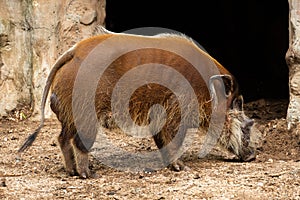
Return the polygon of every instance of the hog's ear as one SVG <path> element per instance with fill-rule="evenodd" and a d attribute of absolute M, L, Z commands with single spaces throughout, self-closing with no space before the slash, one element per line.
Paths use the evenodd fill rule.
<path fill-rule="evenodd" d="M 243 97 L 244 96 L 240 95 L 238 97 L 234 99 L 232 104 L 232 108 L 240 111 L 243 111 L 243 106 L 244 102 Z"/>
<path fill-rule="evenodd" d="M 234 90 L 234 86 L 233 77 L 230 75 L 224 75 L 220 77 L 222 78 L 225 89 L 226 96 L 228 97 L 232 94 Z"/>
<path fill-rule="evenodd" d="M 227 74 L 224 74 L 220 75 L 214 75 L 210 77 L 209 82 L 209 88 L 213 105 L 213 109 L 216 109 L 217 105 L 223 100 L 230 98 L 231 98 L 232 94 L 232 87 L 233 83 L 232 76 L 231 76 Z"/>
<path fill-rule="evenodd" d="M 212 96 L 215 96 L 216 93 L 215 82 L 217 80 L 221 82 L 223 82 L 224 88 L 225 96 L 228 97 L 232 94 L 233 88 L 233 80 L 231 75 L 224 74 L 222 75 L 215 75 L 211 77 L 210 76 L 209 85 L 210 91 L 212 94 Z M 219 91 L 221 91 L 220 89 Z"/>

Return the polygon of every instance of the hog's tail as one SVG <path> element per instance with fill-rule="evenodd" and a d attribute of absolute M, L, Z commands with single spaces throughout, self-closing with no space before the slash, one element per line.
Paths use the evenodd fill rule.
<path fill-rule="evenodd" d="M 59 57 L 59 58 L 53 66 L 47 78 L 46 84 L 44 88 L 42 100 L 41 105 L 41 115 L 40 124 L 38 128 L 29 136 L 21 147 L 18 151 L 18 152 L 22 152 L 32 145 L 34 141 L 38 135 L 40 131 L 44 125 L 45 117 L 45 107 L 48 95 L 49 92 L 53 81 L 55 77 L 57 72 L 63 65 L 71 60 L 74 56 L 74 50 L 76 45 L 75 45 Z"/>

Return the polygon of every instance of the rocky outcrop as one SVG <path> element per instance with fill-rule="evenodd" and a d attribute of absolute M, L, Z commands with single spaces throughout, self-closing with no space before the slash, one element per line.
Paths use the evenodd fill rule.
<path fill-rule="evenodd" d="M 2 0 L 0 3 L 1 12 L 0 13 L 0 117 L 6 116 L 8 113 L 17 108 L 28 107 L 33 111 L 34 116 L 38 116 L 42 91 L 49 71 L 52 65 L 58 57 L 62 53 L 74 44 L 80 40 L 95 34 L 96 27 L 105 24 L 105 0 L 53 0 L 55 1 L 39 0 L 35 1 L 31 0 Z M 46 112 L 46 116 L 50 116 L 49 108 Z"/>

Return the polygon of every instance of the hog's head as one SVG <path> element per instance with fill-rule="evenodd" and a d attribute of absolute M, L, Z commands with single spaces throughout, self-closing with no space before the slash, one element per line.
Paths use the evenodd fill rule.
<path fill-rule="evenodd" d="M 228 109 L 226 116 L 224 128 L 219 141 L 220 144 L 240 158 L 243 161 L 250 161 L 256 158 L 256 148 L 253 144 L 251 138 L 255 138 L 259 135 L 261 135 L 260 131 L 256 128 L 254 120 L 249 118 L 244 112 L 243 107 L 243 96 L 239 96 L 234 99 L 231 108 Z"/>
<path fill-rule="evenodd" d="M 261 136 L 261 132 L 256 128 L 254 120 L 248 117 L 244 112 L 243 105 L 244 103 L 242 95 L 239 95 L 238 88 L 237 84 L 234 78 L 230 75 L 221 75 L 212 77 L 210 81 L 210 89 L 212 94 L 212 98 L 217 98 L 217 91 L 215 87 L 217 85 L 213 83 L 215 79 L 222 80 L 224 87 L 226 109 L 225 114 L 225 121 L 222 132 L 219 137 L 218 142 L 220 145 L 236 155 L 240 159 L 243 161 L 250 161 L 256 158 L 257 149 L 253 141 L 253 138 L 257 138 Z"/>

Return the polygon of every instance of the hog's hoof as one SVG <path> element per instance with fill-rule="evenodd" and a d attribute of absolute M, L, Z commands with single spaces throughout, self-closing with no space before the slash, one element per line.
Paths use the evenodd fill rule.
<path fill-rule="evenodd" d="M 66 169 L 66 172 L 71 176 L 77 176 L 78 174 L 76 170 L 74 169 Z"/>
<path fill-rule="evenodd" d="M 90 178 L 92 174 L 91 173 L 89 169 L 78 169 L 77 171 L 79 176 L 81 179 L 85 179 Z"/>
<path fill-rule="evenodd" d="M 95 173 L 90 171 L 91 170 L 83 170 L 79 172 L 78 171 L 79 178 L 84 179 L 92 178 L 93 179 L 99 178 L 99 175 Z"/>
<path fill-rule="evenodd" d="M 172 163 L 168 166 L 170 170 L 171 169 L 173 171 L 179 172 L 180 171 L 186 171 L 190 170 L 190 168 L 184 165 L 185 164 L 181 161 L 176 161 Z"/>

